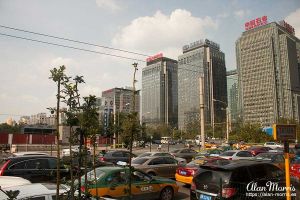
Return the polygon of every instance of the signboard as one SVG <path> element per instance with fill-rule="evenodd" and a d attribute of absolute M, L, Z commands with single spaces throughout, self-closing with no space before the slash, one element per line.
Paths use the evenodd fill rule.
<path fill-rule="evenodd" d="M 155 60 L 159 58 L 162 58 L 163 57 L 163 53 L 158 53 L 160 54 L 157 54 L 153 56 L 148 57 L 146 60 L 146 62 L 149 62 Z"/>
<path fill-rule="evenodd" d="M 283 20 L 278 22 L 280 23 L 279 24 L 283 27 L 290 33 L 293 35 L 295 35 L 295 30 L 291 25 L 287 23 Z"/>
<path fill-rule="evenodd" d="M 268 23 L 267 18 L 267 16 L 263 16 L 252 20 L 245 23 L 245 28 L 246 32 L 248 30 L 250 30 L 257 27 L 265 25 Z"/>
<path fill-rule="evenodd" d="M 274 140 L 282 141 L 286 141 L 295 140 L 296 138 L 296 125 L 286 125 L 274 124 L 273 127 L 273 134 Z"/>

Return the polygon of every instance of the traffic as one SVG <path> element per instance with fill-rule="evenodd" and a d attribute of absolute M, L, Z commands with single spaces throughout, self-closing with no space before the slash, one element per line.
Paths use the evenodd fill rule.
<path fill-rule="evenodd" d="M 109 199 L 125 199 L 129 197 L 129 181 L 131 190 L 130 199 L 148 199 L 175 200 L 179 199 L 202 200 L 233 199 L 260 199 L 262 195 L 268 199 L 285 199 L 285 190 L 279 188 L 284 188 L 286 183 L 283 146 L 269 142 L 262 144 L 227 144 L 212 140 L 206 143 L 207 148 L 201 149 L 196 142 L 164 144 L 152 144 L 152 152 L 147 146 L 134 148 L 132 155 L 125 149 L 110 149 L 99 151 L 96 156 L 96 162 L 89 165 L 87 174 L 84 176 L 84 170 L 74 162 L 71 169 L 67 158 L 70 153 L 66 150 L 62 150 L 62 162 L 60 170 L 56 170 L 57 158 L 44 152 L 19 152 L 1 158 L 0 167 L 0 182 L 1 190 L 0 199 L 9 199 L 7 191 L 19 191 L 15 199 L 56 199 L 56 173 L 58 172 L 63 181 L 60 192 L 63 199 L 70 199 L 70 171 L 80 178 L 75 181 L 76 190 L 75 197 L 79 190 L 83 193 L 90 194 L 91 199 L 97 197 Z M 300 152 L 299 145 L 290 145 L 290 165 L 291 195 L 292 199 L 299 199 L 300 179 Z M 93 151 L 89 150 L 87 154 L 91 157 Z M 128 164 L 131 157 L 131 171 Z M 76 146 L 71 151 L 76 154 Z M 270 184 L 274 184 L 272 188 L 268 188 Z M 81 184 L 79 189 L 79 180 Z"/>

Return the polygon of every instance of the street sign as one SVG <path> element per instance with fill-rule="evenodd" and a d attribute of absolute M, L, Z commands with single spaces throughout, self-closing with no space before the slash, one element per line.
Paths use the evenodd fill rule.
<path fill-rule="evenodd" d="M 274 140 L 283 141 L 294 141 L 296 138 L 296 125 L 292 124 L 287 125 L 287 124 L 282 125 L 280 124 L 274 124 L 273 127 L 273 132 Z"/>

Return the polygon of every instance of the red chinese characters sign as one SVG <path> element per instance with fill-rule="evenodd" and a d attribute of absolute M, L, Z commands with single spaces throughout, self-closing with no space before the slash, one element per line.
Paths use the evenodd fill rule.
<path fill-rule="evenodd" d="M 146 60 L 148 62 L 155 60 L 159 58 L 162 58 L 163 57 L 163 53 L 158 53 L 160 54 L 157 54 L 153 56 L 148 57 Z"/>
<path fill-rule="evenodd" d="M 295 35 L 295 30 L 291 25 L 287 23 L 283 20 L 278 23 L 283 27 L 290 33 L 294 35 Z"/>
<path fill-rule="evenodd" d="M 257 27 L 259 26 L 266 25 L 268 23 L 267 20 L 267 16 L 263 16 L 258 18 L 257 18 L 245 23 L 245 29 L 246 31 Z"/>

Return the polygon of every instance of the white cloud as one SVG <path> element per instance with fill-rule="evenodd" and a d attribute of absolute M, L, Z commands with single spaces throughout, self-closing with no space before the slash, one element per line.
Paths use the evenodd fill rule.
<path fill-rule="evenodd" d="M 140 17 L 134 20 L 127 26 L 121 29 L 119 33 L 116 34 L 112 41 L 113 45 L 123 48 L 130 49 L 134 49 L 143 52 L 147 52 L 147 54 L 154 54 L 159 52 L 163 52 L 165 56 L 173 55 L 176 50 L 176 59 L 178 55 L 178 51 L 181 51 L 181 47 L 186 44 L 205 37 L 207 29 L 217 29 L 218 27 L 217 21 L 207 16 L 203 18 L 199 18 L 192 16 L 191 12 L 181 9 L 176 9 L 169 15 L 164 15 L 161 11 L 157 11 L 153 16 Z"/>
<path fill-rule="evenodd" d="M 116 11 L 121 10 L 121 8 L 120 3 L 119 3 L 115 0 L 96 0 L 96 2 L 97 6 L 104 9 L 108 9 L 112 11 Z"/>
<path fill-rule="evenodd" d="M 250 14 L 251 13 L 250 10 L 245 10 L 241 9 L 236 11 L 235 10 L 234 15 L 238 18 L 242 18 Z"/>
<path fill-rule="evenodd" d="M 299 38 L 300 38 L 300 8 L 295 11 L 289 14 L 285 19 L 285 21 L 291 25 L 295 28 L 295 33 L 296 31 L 295 35 Z"/>

